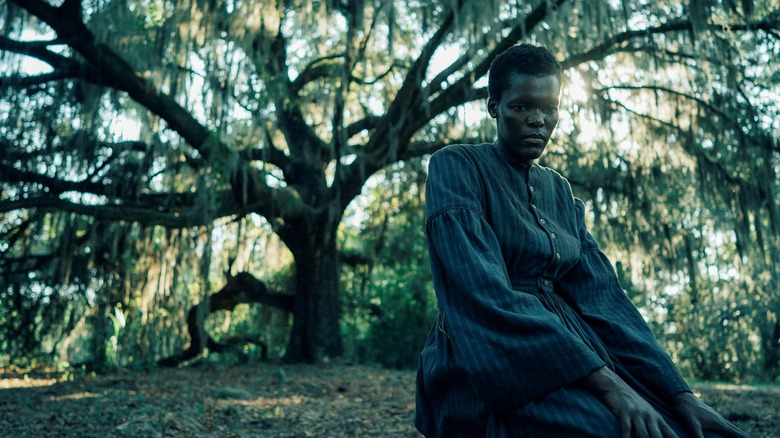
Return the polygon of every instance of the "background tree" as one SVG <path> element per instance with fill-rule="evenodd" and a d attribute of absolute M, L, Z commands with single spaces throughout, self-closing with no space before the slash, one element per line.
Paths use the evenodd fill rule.
<path fill-rule="evenodd" d="M 421 161 L 412 159 L 383 169 L 368 183 L 358 205 L 348 210 L 347 225 L 342 227 L 342 259 L 343 263 L 341 288 L 344 302 L 343 320 L 346 355 L 364 363 L 374 363 L 393 368 L 408 368 L 414 366 L 425 341 L 435 314 L 435 308 L 425 235 L 425 212 L 424 197 L 426 170 Z"/>
<path fill-rule="evenodd" d="M 210 290 L 209 275 L 225 257 L 212 251 L 221 229 L 231 223 L 243 224 L 232 252 L 252 247 L 249 228 L 267 228 L 277 235 L 291 255 L 295 302 L 286 359 L 317 361 L 342 354 L 339 229 L 344 213 L 372 175 L 392 164 L 424 156 L 451 142 L 492 140 L 492 124 L 470 103 L 486 98 L 484 77 L 494 56 L 519 40 L 547 44 L 563 60 L 569 80 L 562 124 L 545 162 L 567 175 L 589 204 L 600 239 L 629 247 L 629 252 L 613 252 L 629 290 L 654 321 L 675 316 L 668 333 L 670 343 L 682 333 L 702 331 L 715 320 L 743 326 L 767 373 L 778 372 L 779 346 L 778 233 L 778 1 L 635 2 L 539 1 L 342 1 L 68 0 L 58 4 L 40 0 L 11 0 L 2 6 L 1 152 L 3 302 L 13 303 L 0 316 L 5 332 L 63 339 L 54 332 L 70 333 L 86 308 L 91 312 L 95 343 L 103 346 L 118 333 L 122 304 L 152 319 L 153 309 L 185 307 Z M 719 358 L 700 359 L 711 365 L 730 353 L 713 345 L 701 347 Z M 4 341 L 21 352 L 37 348 L 16 337 Z M 183 332 L 170 320 L 155 325 L 160 332 Z M 112 354 L 95 345 L 91 354 L 106 358 Z M 136 353 L 160 357 L 161 350 Z"/>

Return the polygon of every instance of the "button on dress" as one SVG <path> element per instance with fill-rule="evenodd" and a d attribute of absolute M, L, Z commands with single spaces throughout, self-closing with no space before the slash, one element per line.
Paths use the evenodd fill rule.
<path fill-rule="evenodd" d="M 427 437 L 522 436 L 529 419 L 544 418 L 553 423 L 587 424 L 597 433 L 604 426 L 601 416 L 614 417 L 600 402 L 573 383 L 601 367 L 608 366 L 661 411 L 666 398 L 689 389 L 618 282 L 612 266 L 585 227 L 583 202 L 575 198 L 567 181 L 553 170 L 534 164 L 517 163 L 499 144 L 457 145 L 444 148 L 431 157 L 426 190 L 427 215 L 426 231 L 439 314 L 418 362 L 416 426 Z"/>

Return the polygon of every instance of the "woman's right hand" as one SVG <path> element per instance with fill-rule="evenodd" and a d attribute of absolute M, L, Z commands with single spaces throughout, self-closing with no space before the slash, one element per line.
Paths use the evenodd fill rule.
<path fill-rule="evenodd" d="M 658 412 L 643 398 L 616 374 L 605 366 L 581 379 L 582 386 L 597 396 L 617 417 L 623 438 L 679 438 Z"/>

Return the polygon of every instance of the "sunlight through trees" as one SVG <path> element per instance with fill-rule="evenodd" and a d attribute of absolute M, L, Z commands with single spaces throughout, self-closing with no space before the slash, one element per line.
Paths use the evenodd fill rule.
<path fill-rule="evenodd" d="M 226 273 L 246 272 L 295 301 L 291 313 L 262 303 L 211 316 L 208 330 L 251 337 L 289 361 L 321 361 L 345 355 L 381 363 L 377 348 L 395 336 L 411 345 L 427 333 L 432 307 L 422 233 L 426 157 L 448 143 L 491 141 L 495 130 L 484 111 L 486 72 L 494 56 L 518 41 L 548 45 L 566 68 L 561 123 L 542 163 L 562 172 L 587 204 L 592 230 L 616 265 L 623 285 L 686 372 L 706 379 L 775 379 L 780 375 L 780 40 L 780 4 L 777 0 L 670 2 L 557 0 L 426 1 L 336 0 L 239 1 L 223 0 L 8 0 L 0 10 L 0 361 L 58 360 L 108 366 L 159 360 L 183 350 L 189 341 L 186 326 L 187 311 L 226 284 Z M 385 365 L 404 366 L 421 346 L 398 344 Z"/>

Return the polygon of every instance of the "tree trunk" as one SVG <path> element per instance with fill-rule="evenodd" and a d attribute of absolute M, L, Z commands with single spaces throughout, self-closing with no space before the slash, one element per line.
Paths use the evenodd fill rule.
<path fill-rule="evenodd" d="M 780 320 L 775 312 L 768 312 L 764 323 L 762 332 L 763 354 L 763 377 L 770 381 L 774 381 L 780 374 Z"/>
<path fill-rule="evenodd" d="M 91 317 L 91 325 L 92 331 L 90 341 L 90 349 L 91 357 L 85 364 L 89 370 L 97 370 L 102 371 L 110 368 L 116 365 L 113 361 L 115 352 L 108 349 L 108 344 L 112 335 L 110 324 L 110 307 L 103 300 L 99 300 Z"/>
<path fill-rule="evenodd" d="M 341 356 L 343 351 L 340 329 L 340 308 L 339 285 L 340 263 L 336 239 L 340 213 L 332 210 L 311 227 L 297 228 L 298 234 L 295 245 L 290 245 L 295 261 L 295 281 L 296 289 L 293 325 L 285 358 L 289 362 L 310 362 L 319 363 L 326 359 Z"/>

